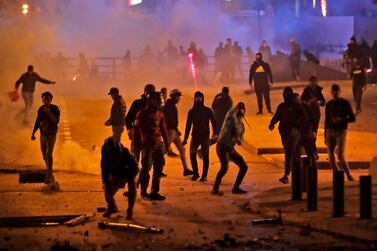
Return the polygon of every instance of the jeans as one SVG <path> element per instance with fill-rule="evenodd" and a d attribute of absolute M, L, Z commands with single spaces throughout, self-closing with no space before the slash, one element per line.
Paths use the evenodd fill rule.
<path fill-rule="evenodd" d="M 351 174 L 350 169 L 345 157 L 345 153 L 346 139 L 347 131 L 345 130 L 340 130 L 326 129 L 325 140 L 327 147 L 330 167 L 335 171 L 342 170 L 346 173 L 346 174 L 348 178 Z M 337 155 L 340 166 L 340 170 L 338 167 L 335 158 L 335 149 L 337 149 Z"/>
<path fill-rule="evenodd" d="M 282 143 L 284 148 L 285 160 L 285 176 L 289 176 L 293 166 L 294 165 L 300 161 L 299 142 L 301 137 L 301 133 L 297 128 L 293 128 L 290 132 L 280 132 Z"/>
<path fill-rule="evenodd" d="M 209 138 L 206 138 L 202 140 L 199 140 L 192 138 L 190 146 L 190 159 L 193 171 L 194 171 L 194 175 L 198 175 L 199 174 L 197 161 L 196 154 L 197 156 L 197 151 L 200 145 L 203 155 L 203 169 L 202 178 L 206 178 L 208 173 L 209 165 L 209 150 L 210 142 Z"/>
<path fill-rule="evenodd" d="M 151 193 L 158 193 L 160 189 L 160 181 L 163 168 L 165 162 L 164 155 L 164 146 L 162 142 L 158 144 L 150 143 L 149 142 L 142 145 L 142 158 L 141 162 L 142 166 L 139 177 L 139 181 L 141 185 L 141 189 L 142 193 L 147 191 L 149 183 L 150 177 L 149 173 L 151 169 L 153 163 L 153 171 L 152 186 Z"/>
<path fill-rule="evenodd" d="M 362 91 L 362 86 L 357 85 L 353 84 L 352 88 L 354 100 L 356 105 L 356 111 L 361 111 L 361 105 L 363 90 Z"/>
<path fill-rule="evenodd" d="M 227 172 L 229 165 L 229 159 L 233 162 L 239 167 L 239 171 L 234 185 L 233 189 L 238 189 L 244 178 L 248 169 L 248 167 L 242 156 L 233 148 L 219 142 L 216 147 L 217 153 L 218 156 L 221 164 L 221 167 L 217 175 L 214 185 L 213 190 L 216 192 L 218 192 L 222 179 Z"/>
<path fill-rule="evenodd" d="M 52 171 L 53 165 L 53 153 L 54 147 L 56 140 L 56 135 L 41 135 L 40 138 L 40 142 L 42 155 L 47 167 L 48 175 L 49 177 L 53 175 L 52 174 L 53 170 Z"/>
<path fill-rule="evenodd" d="M 271 111 L 270 93 L 269 87 L 267 86 L 266 86 L 262 88 L 256 88 L 255 91 L 257 97 L 258 107 L 258 111 L 261 112 L 263 111 L 263 96 L 264 98 L 267 110 L 270 111 Z"/>
<path fill-rule="evenodd" d="M 116 193 L 119 189 L 124 188 L 126 181 L 128 185 L 128 210 L 132 210 L 136 200 L 136 195 L 137 191 L 135 181 L 134 179 L 128 180 L 121 180 L 115 179 L 117 180 L 111 180 L 107 182 L 104 185 L 104 189 L 105 199 L 108 205 L 109 210 L 110 209 L 117 209 L 117 207 L 115 202 L 114 197 Z"/>
<path fill-rule="evenodd" d="M 294 80 L 299 81 L 300 77 L 300 62 L 292 61 L 294 62 L 291 62 L 292 75 Z"/>
<path fill-rule="evenodd" d="M 186 170 L 188 169 L 185 152 L 185 148 L 183 145 L 179 135 L 177 131 L 173 129 L 172 129 L 168 131 L 169 141 L 173 143 L 177 148 L 179 152 L 180 157 L 184 170 Z"/>
<path fill-rule="evenodd" d="M 124 130 L 124 126 L 120 125 L 114 125 L 112 126 L 112 130 L 113 134 L 112 137 L 114 141 L 114 143 L 120 143 L 121 141 L 121 137 Z"/>

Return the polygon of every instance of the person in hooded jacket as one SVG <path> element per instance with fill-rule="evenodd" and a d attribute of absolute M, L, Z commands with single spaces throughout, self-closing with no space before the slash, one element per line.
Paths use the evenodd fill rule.
<path fill-rule="evenodd" d="M 217 132 L 216 121 L 213 114 L 212 110 L 204 105 L 204 96 L 202 92 L 196 91 L 194 97 L 194 104 L 193 108 L 189 111 L 186 123 L 185 135 L 184 138 L 183 145 L 187 144 L 188 137 L 192 126 L 192 137 L 190 145 L 190 159 L 192 167 L 194 174 L 191 180 L 197 180 L 199 177 L 199 173 L 198 169 L 197 158 L 196 158 L 199 146 L 201 146 L 203 157 L 203 172 L 200 181 L 206 181 L 209 167 L 209 161 L 210 131 L 209 124 L 211 121 L 212 127 L 213 139 L 217 139 Z"/>
<path fill-rule="evenodd" d="M 258 106 L 258 111 L 256 115 L 263 114 L 263 96 L 264 98 L 268 114 L 273 114 L 271 109 L 270 94 L 270 89 L 273 83 L 272 74 L 271 69 L 268 63 L 264 62 L 262 59 L 262 54 L 257 52 L 256 57 L 256 61 L 252 65 L 250 69 L 249 78 L 249 84 L 252 88 L 254 80 L 254 87 L 257 98 Z"/>
<path fill-rule="evenodd" d="M 351 71 L 352 87 L 354 100 L 356 104 L 356 114 L 360 113 L 361 111 L 361 107 L 362 95 L 365 90 L 366 90 L 367 84 L 367 78 L 365 69 L 362 64 L 361 65 L 360 59 L 354 59 L 354 65 Z"/>
<path fill-rule="evenodd" d="M 228 169 L 229 165 L 229 159 L 233 162 L 239 167 L 239 171 L 234 185 L 232 191 L 234 193 L 239 194 L 243 194 L 247 193 L 246 191 L 241 189 L 240 186 L 246 174 L 248 167 L 245 161 L 241 155 L 235 150 L 235 144 L 240 145 L 242 144 L 245 128 L 242 120 L 244 116 L 246 108 L 244 103 L 240 102 L 233 108 L 227 113 L 224 123 L 223 127 L 221 129 L 218 141 L 216 150 L 221 163 L 221 167 L 217 175 L 213 188 L 212 194 L 216 194 L 220 195 L 222 194 L 219 189 L 222 179 L 226 173 Z"/>
<path fill-rule="evenodd" d="M 119 142 L 121 141 L 121 137 L 124 130 L 125 119 L 126 109 L 126 104 L 124 100 L 120 94 L 118 88 L 112 87 L 109 92 L 108 95 L 112 95 L 111 96 L 114 102 L 111 108 L 110 118 L 105 122 L 106 127 L 107 126 L 112 126 L 113 136 L 114 141 Z"/>
<path fill-rule="evenodd" d="M 219 132 L 222 126 L 226 115 L 228 111 L 232 108 L 233 104 L 233 102 L 230 96 L 229 95 L 229 88 L 227 87 L 223 87 L 221 93 L 217 94 L 214 99 L 212 103 L 212 107 L 214 114 L 214 115 L 216 122 L 216 127 L 218 128 Z"/>
<path fill-rule="evenodd" d="M 283 91 L 284 102 L 278 106 L 275 114 L 271 120 L 269 125 L 269 129 L 272 130 L 274 129 L 274 125 L 279 122 L 279 127 L 278 127 L 281 138 L 282 144 L 284 148 L 285 160 L 285 172 L 283 177 L 278 180 L 284 184 L 286 184 L 289 182 L 288 177 L 290 173 L 293 166 L 299 163 L 299 143 L 301 136 L 301 132 L 302 126 L 305 122 L 305 112 L 302 107 L 294 101 L 293 91 L 291 87 L 286 87 Z"/>

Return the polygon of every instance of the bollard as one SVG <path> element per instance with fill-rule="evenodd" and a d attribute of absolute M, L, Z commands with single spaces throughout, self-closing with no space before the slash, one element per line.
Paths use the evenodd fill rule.
<path fill-rule="evenodd" d="M 309 164 L 307 170 L 307 210 L 310 211 L 317 211 L 318 209 L 318 180 L 316 162 L 314 158 L 309 158 L 308 162 Z"/>
<path fill-rule="evenodd" d="M 342 171 L 333 171 L 333 217 L 343 217 L 344 215 L 344 172 Z"/>
<path fill-rule="evenodd" d="M 369 174 L 368 176 L 360 176 L 360 182 L 359 180 L 360 188 L 360 219 L 368 219 L 372 218 L 372 178 Z"/>
<path fill-rule="evenodd" d="M 292 196 L 292 200 L 302 200 L 301 185 L 301 178 L 300 165 L 300 161 L 298 160 L 299 161 L 294 161 L 292 168 L 292 175 L 291 173 L 292 180 L 291 184 Z"/>
<path fill-rule="evenodd" d="M 307 175 L 309 163 L 309 159 L 307 155 L 301 155 L 301 163 L 300 161 L 301 167 L 301 191 L 303 192 L 307 192 Z"/>

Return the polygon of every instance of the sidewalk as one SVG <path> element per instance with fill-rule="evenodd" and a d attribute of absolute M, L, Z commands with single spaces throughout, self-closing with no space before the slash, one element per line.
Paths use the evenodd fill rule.
<path fill-rule="evenodd" d="M 268 190 L 257 195 L 250 201 L 250 208 L 253 213 L 257 212 L 268 217 L 273 217 L 277 215 L 278 210 L 282 210 L 282 216 L 283 224 L 289 223 L 303 227 L 307 227 L 312 230 L 323 232 L 354 239 L 372 242 L 377 240 L 377 219 L 358 219 L 359 207 L 359 188 L 358 183 L 345 183 L 345 212 L 346 216 L 341 218 L 332 218 L 332 185 L 328 183 L 319 186 L 318 197 L 318 211 L 312 212 L 306 211 L 306 200 L 294 201 L 290 199 L 291 193 L 291 189 L 290 185 L 283 187 L 278 187 Z M 372 203 L 374 218 L 377 214 L 377 198 L 374 196 Z M 374 184 L 372 190 L 376 191 L 377 185 Z M 302 195 L 305 199 L 305 194 Z"/>

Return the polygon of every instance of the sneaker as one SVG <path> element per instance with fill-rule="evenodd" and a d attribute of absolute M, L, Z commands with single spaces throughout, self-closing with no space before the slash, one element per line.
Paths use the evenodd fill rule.
<path fill-rule="evenodd" d="M 104 218 L 110 217 L 112 213 L 113 214 L 119 212 L 118 208 L 116 207 L 110 207 L 112 208 L 107 208 L 107 209 L 103 215 Z"/>
<path fill-rule="evenodd" d="M 207 177 L 201 177 L 199 181 L 202 182 L 203 182 L 207 181 Z"/>
<path fill-rule="evenodd" d="M 173 151 L 169 151 L 167 154 L 168 157 L 176 158 L 179 157 L 179 154 L 174 153 Z"/>
<path fill-rule="evenodd" d="M 167 174 L 166 174 L 162 172 L 161 175 L 161 177 L 167 177 Z"/>
<path fill-rule="evenodd" d="M 222 191 L 218 191 L 212 190 L 211 193 L 213 195 L 223 196 L 224 193 Z"/>
<path fill-rule="evenodd" d="M 245 194 L 248 192 L 239 188 L 233 188 L 232 193 L 235 194 Z"/>
<path fill-rule="evenodd" d="M 146 199 L 149 198 L 149 194 L 145 191 L 142 191 L 140 194 L 142 198 Z"/>
<path fill-rule="evenodd" d="M 273 113 L 270 109 L 267 113 L 271 115 L 274 115 L 274 111 Z"/>
<path fill-rule="evenodd" d="M 260 111 L 255 114 L 257 115 L 262 115 L 263 113 L 264 112 Z"/>
<path fill-rule="evenodd" d="M 279 179 L 280 182 L 284 184 L 288 184 L 289 182 L 289 180 L 287 176 L 283 176 L 283 177 Z"/>
<path fill-rule="evenodd" d="M 350 176 L 347 176 L 348 181 L 354 181 L 354 179 L 352 175 L 348 175 Z"/>
<path fill-rule="evenodd" d="M 193 171 L 189 169 L 185 169 L 183 173 L 183 176 L 189 176 L 194 174 L 194 172 Z"/>
<path fill-rule="evenodd" d="M 199 174 L 195 174 L 194 172 L 192 179 L 194 181 L 195 181 L 200 177 Z"/>
<path fill-rule="evenodd" d="M 166 197 L 158 193 L 152 193 L 149 195 L 149 199 L 152 200 L 156 200 L 161 201 L 166 199 Z"/>

